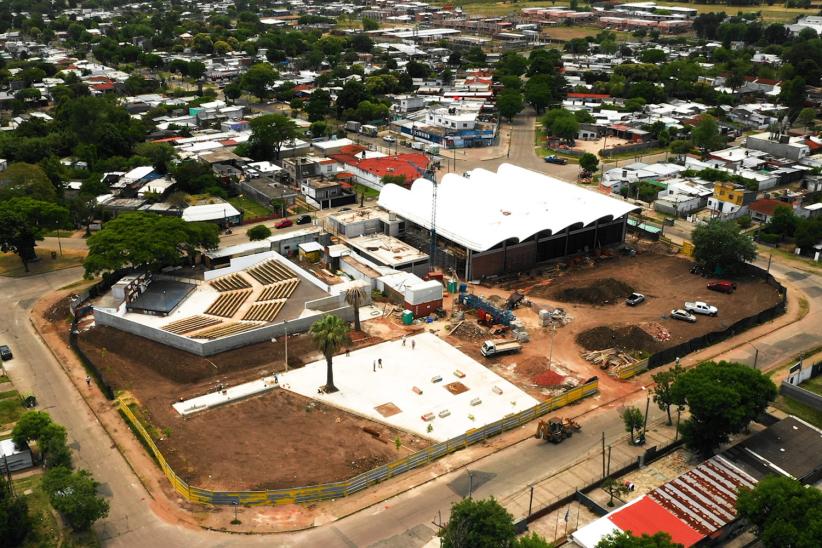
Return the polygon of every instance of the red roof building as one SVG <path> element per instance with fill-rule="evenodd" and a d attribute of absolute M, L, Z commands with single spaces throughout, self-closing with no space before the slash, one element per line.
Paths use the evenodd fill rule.
<path fill-rule="evenodd" d="M 351 172 L 359 182 L 379 189 L 383 176 L 402 176 L 406 185 L 421 177 L 423 172 L 429 166 L 429 160 L 426 155 L 419 153 L 410 153 L 374 158 L 363 158 L 358 155 L 361 151 L 353 153 L 346 153 L 329 155 L 330 157 L 343 165 L 346 171 Z"/>
<path fill-rule="evenodd" d="M 772 199 L 758 199 L 748 205 L 752 218 L 757 221 L 766 222 L 773 216 L 777 207 L 781 206 L 791 208 L 791 205 L 783 201 Z"/>

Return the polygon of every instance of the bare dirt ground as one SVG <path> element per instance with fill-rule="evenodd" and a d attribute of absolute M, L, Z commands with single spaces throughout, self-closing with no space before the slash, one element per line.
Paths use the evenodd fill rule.
<path fill-rule="evenodd" d="M 617 380 L 580 356 L 586 351 L 616 347 L 639 358 L 713 331 L 718 331 L 739 320 L 775 305 L 781 299 L 777 292 L 760 279 L 750 278 L 735 279 L 739 290 L 729 295 L 706 290 L 707 279 L 689 273 L 691 262 L 687 259 L 658 252 L 663 248 L 653 245 L 635 257 L 609 256 L 598 261 L 574 259 L 571 265 L 550 266 L 495 285 L 471 286 L 474 292 L 487 298 L 506 297 L 513 288 L 524 292 L 532 307 L 522 306 L 515 310 L 516 317 L 528 327 L 530 342 L 524 343 L 522 353 L 488 359 L 480 355 L 479 348 L 483 340 L 493 338 L 485 327 L 477 325 L 475 317 L 466 313 L 466 320 L 449 339 L 462 350 L 538 399 L 546 399 L 594 376 L 599 376 L 601 397 L 609 399 L 627 394 L 635 388 L 632 384 Z M 719 307 L 718 317 L 699 316 L 695 325 L 668 318 L 672 309 L 681 308 L 686 301 L 701 300 Z M 560 307 L 572 318 L 566 325 L 557 325 L 552 336 L 551 329 L 539 325 L 537 313 L 540 309 L 551 310 Z M 637 307 L 626 307 L 623 299 L 632 291 L 642 292 L 648 300 Z"/>
<path fill-rule="evenodd" d="M 177 473 L 197 487 L 230 490 L 294 487 L 345 479 L 423 448 L 428 442 L 396 430 L 278 389 L 271 392 L 183 418 L 170 405 L 175 401 L 213 391 L 221 384 L 232 385 L 284 370 L 282 343 L 262 343 L 204 358 L 199 357 L 135 336 L 105 327 L 96 327 L 81 334 L 79 344 L 117 390 L 129 390 L 152 426 L 159 447 Z M 320 357 L 307 335 L 289 337 L 289 366 L 298 367 Z M 360 334 L 350 348 L 371 344 L 377 339 Z M 336 368 L 336 375 L 345 375 L 344 369 Z"/>

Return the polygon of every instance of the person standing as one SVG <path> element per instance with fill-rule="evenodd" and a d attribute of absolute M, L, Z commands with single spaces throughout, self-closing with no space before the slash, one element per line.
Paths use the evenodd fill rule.
<path fill-rule="evenodd" d="M 412 339 L 411 342 L 411 349 L 414 350 L 415 348 L 415 340 Z"/>

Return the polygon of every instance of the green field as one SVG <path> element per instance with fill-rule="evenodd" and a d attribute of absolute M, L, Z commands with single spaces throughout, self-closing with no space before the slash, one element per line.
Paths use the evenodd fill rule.
<path fill-rule="evenodd" d="M 773 405 L 777 408 L 789 414 L 794 415 L 812 424 L 817 427 L 822 428 L 822 412 L 816 410 L 804 404 L 792 399 L 779 395 Z"/>
<path fill-rule="evenodd" d="M 20 398 L 16 390 L 7 390 L 0 393 L 0 426 L 5 425 L 10 425 L 16 422 L 25 411 Z M 10 384 L 3 387 L 11 387 Z"/>
<path fill-rule="evenodd" d="M 816 377 L 808 380 L 801 384 L 800 387 L 817 394 L 822 396 L 822 374 Z"/>
<path fill-rule="evenodd" d="M 266 216 L 271 214 L 273 211 L 265 206 L 247 197 L 241 195 L 227 199 L 234 207 L 243 212 L 245 218 L 253 218 Z"/>
<path fill-rule="evenodd" d="M 27 274 L 18 255 L 11 253 L 0 253 L 0 276 L 19 277 L 38 274 L 72 267 L 82 265 L 85 254 L 74 250 L 67 250 L 64 248 L 62 257 L 58 254 L 56 258 L 52 259 L 50 255 L 52 251 L 58 251 L 38 246 L 36 249 L 37 255 L 41 260 L 29 264 L 29 271 Z"/>

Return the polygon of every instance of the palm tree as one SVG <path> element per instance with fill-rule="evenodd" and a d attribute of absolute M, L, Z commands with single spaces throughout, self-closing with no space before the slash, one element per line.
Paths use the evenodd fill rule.
<path fill-rule="evenodd" d="M 359 308 L 362 303 L 366 301 L 367 297 L 366 291 L 364 286 L 362 283 L 358 283 L 349 287 L 345 292 L 345 301 L 354 308 L 354 327 L 355 331 L 361 331 L 361 328 L 359 316 Z"/>
<path fill-rule="evenodd" d="M 350 340 L 348 335 L 349 329 L 347 323 L 337 316 L 330 314 L 313 323 L 310 329 L 312 335 L 316 346 L 323 354 L 326 360 L 327 366 L 327 378 L 326 385 L 322 388 L 325 393 L 330 393 L 338 391 L 333 381 L 333 371 L 332 362 L 333 356 L 342 346 Z"/>

